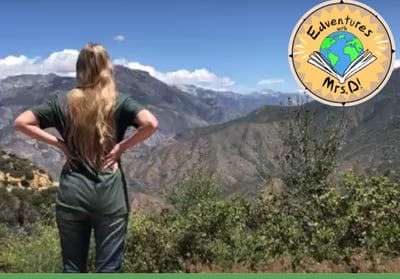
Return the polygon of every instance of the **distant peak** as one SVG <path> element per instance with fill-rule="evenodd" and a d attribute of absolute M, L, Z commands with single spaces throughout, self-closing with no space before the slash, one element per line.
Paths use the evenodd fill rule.
<path fill-rule="evenodd" d="M 285 93 L 278 92 L 271 89 L 261 89 L 263 90 L 255 91 L 254 91 L 248 94 L 257 95 L 267 95 L 273 97 L 277 97 L 282 94 L 283 94 Z"/>
<path fill-rule="evenodd" d="M 24 74 L 14 75 L 8 76 L 2 79 L 4 81 L 9 81 L 23 79 L 30 79 L 47 78 L 53 78 L 60 77 L 56 74 L 54 73 L 51 73 L 47 74 Z"/>
<path fill-rule="evenodd" d="M 142 70 L 136 69 L 132 69 L 122 65 L 115 65 L 114 68 L 118 73 L 118 71 L 121 72 L 126 72 L 137 73 L 146 75 L 150 76 L 149 72 Z"/>
<path fill-rule="evenodd" d="M 194 85 L 186 84 L 182 84 L 180 85 L 176 85 L 172 86 L 186 93 L 197 96 L 200 89 Z"/>

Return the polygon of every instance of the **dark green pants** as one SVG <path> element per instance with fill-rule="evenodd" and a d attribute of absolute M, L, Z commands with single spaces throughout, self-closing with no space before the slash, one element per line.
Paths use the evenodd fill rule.
<path fill-rule="evenodd" d="M 102 217 L 102 218 L 86 216 L 81 216 L 78 218 L 71 218 L 71 214 L 66 214 L 56 210 L 56 219 L 59 232 L 62 256 L 63 260 L 63 273 L 87 273 L 88 254 L 90 243 L 90 237 L 93 228 L 96 246 L 95 267 L 95 272 L 100 273 L 116 273 L 121 272 L 122 266 L 122 261 L 124 245 L 126 235 L 128 216 L 114 217 Z"/>

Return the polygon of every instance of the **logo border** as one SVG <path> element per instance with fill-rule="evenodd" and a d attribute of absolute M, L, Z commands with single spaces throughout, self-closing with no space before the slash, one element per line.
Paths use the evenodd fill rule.
<path fill-rule="evenodd" d="M 382 16 L 369 6 L 360 2 L 352 0 L 329 0 L 321 3 L 308 10 L 298 21 L 293 30 L 289 42 L 289 46 L 288 53 L 289 63 L 293 77 L 294 77 L 297 83 L 305 93 L 313 99 L 327 105 L 339 107 L 350 106 L 354 106 L 365 102 L 369 100 L 379 93 L 382 90 L 389 80 L 394 69 L 395 61 L 395 44 L 393 35 L 389 26 Z M 313 14 L 317 11 L 325 7 L 340 4 L 348 4 L 360 7 L 365 10 L 367 10 L 370 14 L 375 16 L 385 30 L 389 38 L 390 42 L 391 52 L 390 59 L 391 59 L 389 68 L 385 76 L 377 87 L 367 95 L 355 101 L 347 102 L 336 102 L 328 100 L 316 94 L 307 88 L 306 84 L 302 80 L 295 69 L 293 52 L 294 46 L 294 40 L 303 23 Z"/>

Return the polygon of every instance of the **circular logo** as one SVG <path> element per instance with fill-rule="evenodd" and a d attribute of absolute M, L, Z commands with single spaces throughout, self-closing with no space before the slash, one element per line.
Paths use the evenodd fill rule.
<path fill-rule="evenodd" d="M 325 104 L 335 106 L 352 106 L 366 101 L 378 93 L 384 86 L 389 79 L 395 62 L 395 54 L 394 39 L 388 26 L 382 17 L 375 11 L 366 5 L 355 1 L 328 1 L 318 5 L 306 13 L 302 19 L 298 22 L 292 34 L 289 45 L 289 63 L 295 79 L 305 92 L 314 99 Z"/>

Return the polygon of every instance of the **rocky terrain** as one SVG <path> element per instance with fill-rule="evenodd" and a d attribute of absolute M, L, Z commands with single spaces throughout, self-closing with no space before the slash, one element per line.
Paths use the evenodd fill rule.
<path fill-rule="evenodd" d="M 0 149 L 0 187 L 4 187 L 9 189 L 13 188 L 17 188 L 39 190 L 45 190 L 55 185 L 52 177 L 41 168 L 37 167 L 33 163 L 26 159 L 20 158 L 12 153 L 5 152 Z"/>

